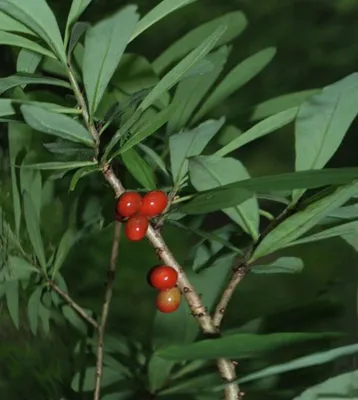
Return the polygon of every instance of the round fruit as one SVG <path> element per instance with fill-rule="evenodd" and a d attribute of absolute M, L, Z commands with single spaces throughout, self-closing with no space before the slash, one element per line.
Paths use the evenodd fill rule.
<path fill-rule="evenodd" d="M 160 214 L 164 211 L 167 206 L 168 202 L 168 198 L 166 194 L 162 191 L 151 191 L 146 194 L 143 198 L 140 213 L 148 217 L 152 217 L 156 216 Z"/>
<path fill-rule="evenodd" d="M 137 192 L 125 192 L 119 199 L 117 203 L 116 210 L 116 211 L 120 216 L 125 217 L 130 217 L 134 215 L 140 211 L 142 204 L 142 196 Z"/>
<path fill-rule="evenodd" d="M 164 265 L 162 266 L 154 267 L 150 272 L 149 277 L 149 281 L 151 285 L 155 288 L 160 290 L 164 290 L 173 288 L 176 284 L 178 279 L 178 275 L 177 271 L 173 268 L 169 266 Z"/>
<path fill-rule="evenodd" d="M 145 216 L 141 215 L 136 215 L 134 216 L 129 218 L 125 226 L 125 233 L 127 237 L 130 241 L 137 241 L 142 240 L 145 236 L 149 225 L 148 220 Z"/>
<path fill-rule="evenodd" d="M 162 291 L 159 292 L 157 296 L 156 303 L 157 308 L 160 312 L 165 313 L 169 313 L 173 312 L 178 309 L 179 305 L 180 305 L 181 295 L 180 290 L 176 287 Z"/>

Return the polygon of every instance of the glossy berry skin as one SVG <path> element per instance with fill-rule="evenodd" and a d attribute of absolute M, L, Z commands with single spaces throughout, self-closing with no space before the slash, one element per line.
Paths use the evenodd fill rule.
<path fill-rule="evenodd" d="M 176 287 L 162 291 L 159 292 L 157 296 L 156 303 L 157 308 L 160 312 L 165 313 L 171 313 L 177 310 L 180 304 L 181 297 L 181 293 L 179 289 Z"/>
<path fill-rule="evenodd" d="M 123 217 L 130 217 L 134 215 L 139 212 L 142 206 L 142 197 L 139 193 L 135 192 L 125 192 L 119 199 L 117 203 L 116 210 L 117 214 L 118 214 Z"/>
<path fill-rule="evenodd" d="M 125 233 L 127 237 L 130 241 L 138 241 L 142 240 L 145 236 L 149 225 L 148 220 L 145 216 L 136 214 L 138 215 L 136 215 L 132 217 L 130 217 L 126 223 L 125 228 Z"/>
<path fill-rule="evenodd" d="M 164 265 L 162 266 L 154 267 L 149 274 L 149 281 L 151 285 L 155 288 L 159 290 L 165 290 L 173 288 L 177 283 L 178 278 L 178 274 L 176 270 L 169 266 Z"/>
<path fill-rule="evenodd" d="M 167 206 L 168 202 L 168 198 L 166 194 L 162 191 L 151 191 L 146 194 L 143 198 L 140 213 L 150 218 L 158 215 L 162 213 Z"/>

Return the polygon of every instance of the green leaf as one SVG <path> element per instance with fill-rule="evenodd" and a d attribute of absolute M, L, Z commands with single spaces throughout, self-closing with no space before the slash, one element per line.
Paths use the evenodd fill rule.
<path fill-rule="evenodd" d="M 268 352 L 273 352 L 280 348 L 295 344 L 327 338 L 337 337 L 340 334 L 334 333 L 308 333 L 284 332 L 286 333 L 264 334 L 247 334 L 243 333 L 230 335 L 215 339 L 202 340 L 197 342 L 179 346 L 171 346 L 157 351 L 158 356 L 168 360 L 178 361 L 204 359 L 209 359 L 226 358 L 233 359 L 240 358 L 240 359 L 257 357 Z"/>
<path fill-rule="evenodd" d="M 70 55 L 76 47 L 81 37 L 87 30 L 91 26 L 89 23 L 83 22 L 78 22 L 73 25 L 73 26 L 69 43 L 68 48 L 68 54 Z M 83 59 L 81 63 L 81 68 L 82 70 L 83 63 Z M 76 59 L 76 55 L 75 53 L 75 57 Z"/>
<path fill-rule="evenodd" d="M 337 150 L 343 139 L 348 129 L 358 113 L 358 73 L 354 73 L 331 85 L 325 87 L 320 93 L 310 97 L 301 105 L 296 119 L 295 136 L 296 158 L 295 166 L 297 171 L 312 169 L 320 169 L 324 167 Z"/>
<path fill-rule="evenodd" d="M 313 95 L 318 93 L 320 91 L 317 89 L 311 89 L 282 95 L 265 101 L 255 106 L 254 111 L 250 119 L 252 121 L 254 121 L 268 117 L 286 110 L 290 108 L 298 107 L 308 98 Z"/>
<path fill-rule="evenodd" d="M 168 378 L 175 364 L 175 363 L 156 356 L 155 352 L 150 359 L 148 365 L 148 371 L 149 389 L 151 393 L 159 391 L 165 384 L 168 380 Z"/>
<path fill-rule="evenodd" d="M 8 310 L 12 320 L 15 326 L 19 329 L 19 281 L 17 280 L 9 280 L 4 283 L 5 287 L 5 292 Z"/>
<path fill-rule="evenodd" d="M 189 171 L 191 183 L 199 191 L 209 190 L 223 185 L 249 178 L 249 174 L 240 161 L 233 158 L 224 158 L 213 156 L 199 156 L 190 159 L 189 164 Z M 228 209 L 227 207 L 222 211 L 230 217 L 233 221 L 240 225 L 245 232 L 252 236 L 255 241 L 258 237 L 259 222 L 260 220 L 258 202 L 256 196 L 251 196 L 251 198 L 246 200 L 237 207 Z"/>
<path fill-rule="evenodd" d="M 196 114 L 193 120 L 193 123 L 197 122 L 201 119 L 216 106 L 224 101 L 241 87 L 252 79 L 268 65 L 276 54 L 276 50 L 273 46 L 260 51 L 242 62 L 229 72 L 216 88 L 214 90 Z"/>
<path fill-rule="evenodd" d="M 44 248 L 40 230 L 40 222 L 37 217 L 34 204 L 29 193 L 25 191 L 23 195 L 24 207 L 25 219 L 28 235 L 34 251 L 39 262 L 41 268 L 45 273 L 47 265 Z"/>
<path fill-rule="evenodd" d="M 90 174 L 98 171 L 98 166 L 96 163 L 95 165 L 82 167 L 83 168 L 78 169 L 73 176 L 70 183 L 70 191 L 74 191 L 76 187 L 79 180 L 86 176 Z"/>
<path fill-rule="evenodd" d="M 310 400 L 314 399 L 321 400 L 357 400 L 357 387 L 356 383 L 358 378 L 358 370 L 355 371 L 344 373 L 326 380 L 325 381 L 306 390 L 300 395 L 295 397 L 293 400 Z"/>
<path fill-rule="evenodd" d="M 22 73 L 20 74 L 12 75 L 4 78 L 0 78 L 0 95 L 8 90 L 18 86 L 30 84 L 34 84 L 38 85 L 39 84 L 52 85 L 66 88 L 71 89 L 71 87 L 69 83 L 65 81 L 53 78 L 51 78 Z"/>
<path fill-rule="evenodd" d="M 181 208 L 184 213 L 191 214 L 197 214 L 216 211 L 237 205 L 249 198 L 252 193 L 283 191 L 305 188 L 306 189 L 311 189 L 329 185 L 340 185 L 349 183 L 358 178 L 358 168 L 341 168 L 339 169 L 332 169 L 305 171 L 275 175 L 271 175 L 255 178 L 245 180 L 231 184 L 225 185 L 219 188 L 206 191 L 199 194 Z"/>
<path fill-rule="evenodd" d="M 135 30 L 130 40 L 131 41 L 133 40 L 148 28 L 164 18 L 171 13 L 181 8 L 186 5 L 197 0 L 164 0 L 156 6 L 151 10 L 138 22 Z"/>
<path fill-rule="evenodd" d="M 219 120 L 209 120 L 201 124 L 197 127 L 191 130 L 189 130 L 170 136 L 169 142 L 171 169 L 174 182 L 179 183 L 187 173 L 189 163 L 188 158 L 199 155 L 214 136 L 221 128 L 225 122 L 224 117 Z"/>
<path fill-rule="evenodd" d="M 44 57 L 40 54 L 31 50 L 29 50 L 25 48 L 20 51 L 17 60 L 16 71 L 19 72 L 30 74 L 34 73 L 41 62 L 43 58 Z M 25 85 L 21 86 L 24 90 Z"/>
<path fill-rule="evenodd" d="M 13 34 L 8 32 L 0 31 L 0 45 L 6 45 L 23 48 L 30 50 L 48 57 L 53 58 L 57 57 L 51 52 L 43 47 L 32 41 L 21 36 Z"/>
<path fill-rule="evenodd" d="M 21 111 L 26 122 L 34 129 L 47 134 L 59 137 L 71 141 L 84 144 L 90 147 L 94 145 L 94 140 L 86 128 L 82 125 L 70 117 L 49 111 L 40 107 L 29 105 L 21 105 Z"/>
<path fill-rule="evenodd" d="M 260 274 L 283 273 L 299 273 L 304 269 L 304 264 L 302 260 L 298 258 L 294 257 L 282 257 L 271 263 L 266 265 L 255 265 L 249 270 L 254 273 Z"/>
<path fill-rule="evenodd" d="M 12 99 L 0 99 L 0 117 L 5 116 L 11 115 L 15 114 L 15 110 L 13 107 L 12 103 Z"/>
<path fill-rule="evenodd" d="M 169 66 L 176 61 L 182 58 L 202 43 L 207 38 L 219 27 L 223 25 L 227 26 L 227 30 L 216 43 L 214 48 L 229 42 L 239 35 L 247 26 L 247 20 L 243 13 L 239 12 L 230 12 L 197 27 L 185 35 L 174 43 L 155 60 L 152 65 L 158 74 L 160 74 Z"/>
<path fill-rule="evenodd" d="M 69 252 L 75 241 L 75 233 L 72 229 L 68 229 L 63 235 L 60 241 L 56 254 L 53 264 L 53 268 L 52 279 L 54 279 L 62 266 L 65 260 L 69 253 Z"/>
<path fill-rule="evenodd" d="M 350 199 L 353 193 L 357 193 L 358 187 L 358 183 L 356 182 L 351 184 L 338 188 L 334 193 L 321 199 L 310 205 L 302 211 L 298 212 L 285 220 L 281 223 L 262 240 L 254 252 L 250 262 L 263 256 L 274 252 L 279 249 L 284 247 L 302 235 L 317 224 L 321 219 Z"/>
<path fill-rule="evenodd" d="M 139 107 L 143 111 L 153 104 L 161 95 L 174 86 L 187 71 L 197 62 L 203 58 L 212 50 L 219 39 L 227 29 L 225 25 L 222 25 L 217 29 L 208 37 L 194 50 L 190 53 L 171 70 L 164 76 L 145 98 Z"/>
<path fill-rule="evenodd" d="M 290 243 L 285 247 L 292 246 L 312 242 L 323 240 L 339 236 L 351 235 L 358 236 L 358 221 L 353 221 L 355 222 L 351 222 L 343 224 L 330 228 L 318 233 L 304 237 L 303 238 Z"/>
<path fill-rule="evenodd" d="M 119 372 L 109 367 L 103 366 L 101 388 L 105 388 L 119 381 L 123 378 Z M 85 376 L 82 389 L 84 392 L 93 391 L 95 387 L 96 373 L 96 367 L 88 367 L 85 372 Z M 73 379 L 71 384 L 71 388 L 76 392 L 80 392 L 80 386 L 79 388 L 81 374 L 77 372 Z"/>
<path fill-rule="evenodd" d="M 352 345 L 344 346 L 329 350 L 315 353 L 302 357 L 295 359 L 285 363 L 271 366 L 257 372 L 255 372 L 237 380 L 240 383 L 253 382 L 251 381 L 262 379 L 270 376 L 277 375 L 283 373 L 313 366 L 317 365 L 321 365 L 325 363 L 331 362 L 340 357 L 347 356 L 358 352 L 358 344 L 354 344 Z"/>
<path fill-rule="evenodd" d="M 151 148 L 141 143 L 140 142 L 139 147 L 146 155 L 147 155 L 149 159 L 153 161 L 153 165 L 154 163 L 164 174 L 168 176 L 169 174 L 167 170 L 164 162 L 160 156 Z"/>
<path fill-rule="evenodd" d="M 6 31 L 24 33 L 31 35 L 35 35 L 35 33 L 29 29 L 23 24 L 2 11 L 0 11 L 0 23 L 1 29 L 2 31 Z"/>
<path fill-rule="evenodd" d="M 147 121 L 135 131 L 132 135 L 116 153 L 112 156 L 113 158 L 118 155 L 124 153 L 141 142 L 154 133 L 160 129 L 168 120 L 173 112 L 173 108 L 169 106 L 163 110 L 158 113 L 154 118 Z"/>
<path fill-rule="evenodd" d="M 243 133 L 240 129 L 233 125 L 226 125 L 220 132 L 218 137 L 217 140 L 218 144 L 225 146 L 229 144 L 231 142 L 236 139 Z"/>
<path fill-rule="evenodd" d="M 251 128 L 239 136 L 222 148 L 217 151 L 215 155 L 223 157 L 235 150 L 236 150 L 244 145 L 264 136 L 271 133 L 293 121 L 297 117 L 298 108 L 294 107 L 281 112 L 272 116 L 271 116 L 255 125 Z"/>
<path fill-rule="evenodd" d="M 62 63 L 66 65 L 66 59 L 65 50 L 59 28 L 55 17 L 45 0 L 31 0 L 31 3 L 27 0 L 2 0 L 0 3 L 0 10 L 11 16 L 11 17 L 27 26 L 47 43 L 57 56 Z"/>
<path fill-rule="evenodd" d="M 127 6 L 112 16 L 101 21 L 87 31 L 85 41 L 85 48 L 83 64 L 83 79 L 86 90 L 91 116 L 93 116 L 98 106 L 106 88 L 115 71 L 138 21 L 137 6 Z"/>
<path fill-rule="evenodd" d="M 38 326 L 39 310 L 40 307 L 42 290 L 41 287 L 37 287 L 33 292 L 30 297 L 28 303 L 27 309 L 27 313 L 30 325 L 31 332 L 32 332 L 35 337 L 36 335 Z"/>
<path fill-rule="evenodd" d="M 121 156 L 124 164 L 128 170 L 139 183 L 146 189 L 150 190 L 155 188 L 156 186 L 155 176 L 151 168 L 143 158 L 139 155 L 137 151 L 132 148 L 123 154 Z"/>
<path fill-rule="evenodd" d="M 65 37 L 64 42 L 66 48 L 68 44 L 69 35 L 72 24 L 78 19 L 88 6 L 92 0 L 73 0 L 71 6 L 67 19 L 65 31 Z"/>
<path fill-rule="evenodd" d="M 83 167 L 97 167 L 97 163 L 93 161 L 78 161 L 70 162 L 47 162 L 43 163 L 33 164 L 26 165 L 26 168 L 29 168 L 41 170 L 68 170 L 75 169 Z"/>
<path fill-rule="evenodd" d="M 29 274 L 34 273 L 38 274 L 39 272 L 38 268 L 28 262 L 24 259 L 19 257 L 14 256 L 10 256 L 8 260 L 11 275 L 12 275 L 17 279 L 26 279 L 31 275 Z"/>
<path fill-rule="evenodd" d="M 186 127 L 193 113 L 199 104 L 221 73 L 226 62 L 230 51 L 227 46 L 223 46 L 215 52 L 210 54 L 203 60 L 208 60 L 213 66 L 213 70 L 200 76 L 196 76 L 182 80 L 178 85 L 171 104 L 175 105 L 175 111 L 168 122 L 167 131 L 170 134 L 176 133 L 181 129 Z"/>

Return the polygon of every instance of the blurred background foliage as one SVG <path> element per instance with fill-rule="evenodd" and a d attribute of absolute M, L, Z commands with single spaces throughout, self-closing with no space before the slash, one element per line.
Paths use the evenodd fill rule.
<path fill-rule="evenodd" d="M 226 115 L 229 121 L 241 129 L 248 128 L 250 111 L 254 105 L 270 98 L 290 92 L 316 88 L 332 83 L 357 70 L 358 62 L 358 0 L 200 0 L 174 13 L 150 29 L 132 43 L 126 51 L 142 54 L 151 62 L 175 40 L 197 25 L 230 11 L 242 10 L 248 18 L 249 26 L 236 40 L 226 70 L 230 69 L 241 60 L 268 46 L 277 46 L 277 53 L 270 65 L 236 94 L 218 107 L 212 115 L 216 117 Z M 305 270 L 299 275 L 249 275 L 239 287 L 224 320 L 224 329 L 237 328 L 247 323 L 245 330 L 256 332 L 343 330 L 346 334 L 340 344 L 348 344 L 357 339 L 357 253 L 342 240 L 334 239 L 284 250 L 281 255 L 298 256 L 304 260 Z M 78 332 L 67 324 L 54 326 L 49 337 L 33 337 L 29 329 L 24 307 L 20 331 L 14 328 L 3 301 L 0 305 L 0 398 L 14 400 L 52 400 L 85 398 L 73 393 L 69 387 L 76 366 L 73 360 L 73 349 L 79 338 Z M 155 294 L 146 281 L 146 272 L 157 261 L 148 243 L 128 243 L 123 236 L 120 249 L 119 265 L 108 329 L 111 334 L 121 333 L 143 341 L 144 347 L 153 323 Z M 100 231 L 96 230 L 75 246 L 62 271 L 72 296 L 84 307 L 100 312 L 111 243 L 113 226 L 109 226 Z M 236 151 L 235 156 L 241 159 L 253 176 L 293 170 L 294 154 L 292 125 Z M 265 382 L 248 395 L 247 399 L 262 398 L 262 392 L 266 399 L 290 399 L 307 387 L 333 374 L 356 368 L 358 359 L 351 357 L 331 365 L 284 375 L 275 381 L 275 391 L 265 392 Z M 81 218 L 92 227 L 102 224 L 98 216 L 104 204 L 113 204 L 112 193 L 106 186 L 85 180 L 87 187 L 81 187 L 80 210 L 82 202 L 87 204 L 86 209 L 81 211 Z M 73 206 L 74 196 L 67 193 L 68 180 L 64 179 L 57 188 L 59 199 L 44 210 L 43 219 L 47 222 L 46 235 L 53 238 L 55 246 L 62 231 L 67 210 Z M 7 213 L 11 213 L 10 175 L 7 157 L 6 127 L 3 123 L 0 127 L 0 199 Z M 355 123 L 329 166 L 349 166 L 358 165 L 356 152 L 357 126 Z M 191 237 L 187 234 L 172 227 L 165 227 L 164 234 L 175 255 L 188 268 L 186 249 Z M 95 0 L 81 19 L 93 22 L 130 2 L 117 0 Z M 13 73 L 16 60 L 9 47 L 1 47 L 0 75 L 5 76 Z M 62 27 L 69 9 L 71 0 L 48 0 Z M 137 0 L 140 14 L 144 15 L 155 3 L 151 0 Z M 309 353 L 313 348 L 299 348 L 299 354 Z M 242 364 L 239 373 L 255 366 Z M 327 348 L 330 343 L 320 342 L 320 346 Z M 277 354 L 271 360 L 278 360 L 283 355 Z M 273 382 L 266 382 L 269 388 Z"/>

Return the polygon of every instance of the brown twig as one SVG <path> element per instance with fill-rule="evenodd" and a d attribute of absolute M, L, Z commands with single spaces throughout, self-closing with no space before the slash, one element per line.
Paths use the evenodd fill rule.
<path fill-rule="evenodd" d="M 97 349 L 96 372 L 96 378 L 94 396 L 94 400 L 99 400 L 100 398 L 101 383 L 103 370 L 103 355 L 104 335 L 109 312 L 110 304 L 113 292 L 113 285 L 117 263 L 118 257 L 118 253 L 121 229 L 122 224 L 119 222 L 115 222 L 113 241 L 111 254 L 110 261 L 110 266 L 108 272 L 106 286 L 105 296 L 103 304 L 101 318 L 101 322 L 98 328 L 98 344 Z"/>
<path fill-rule="evenodd" d="M 97 330 L 98 328 L 98 324 L 96 320 L 91 317 L 65 292 L 60 289 L 53 281 L 48 279 L 47 281 L 51 288 L 75 311 L 86 321 L 91 325 Z"/>

